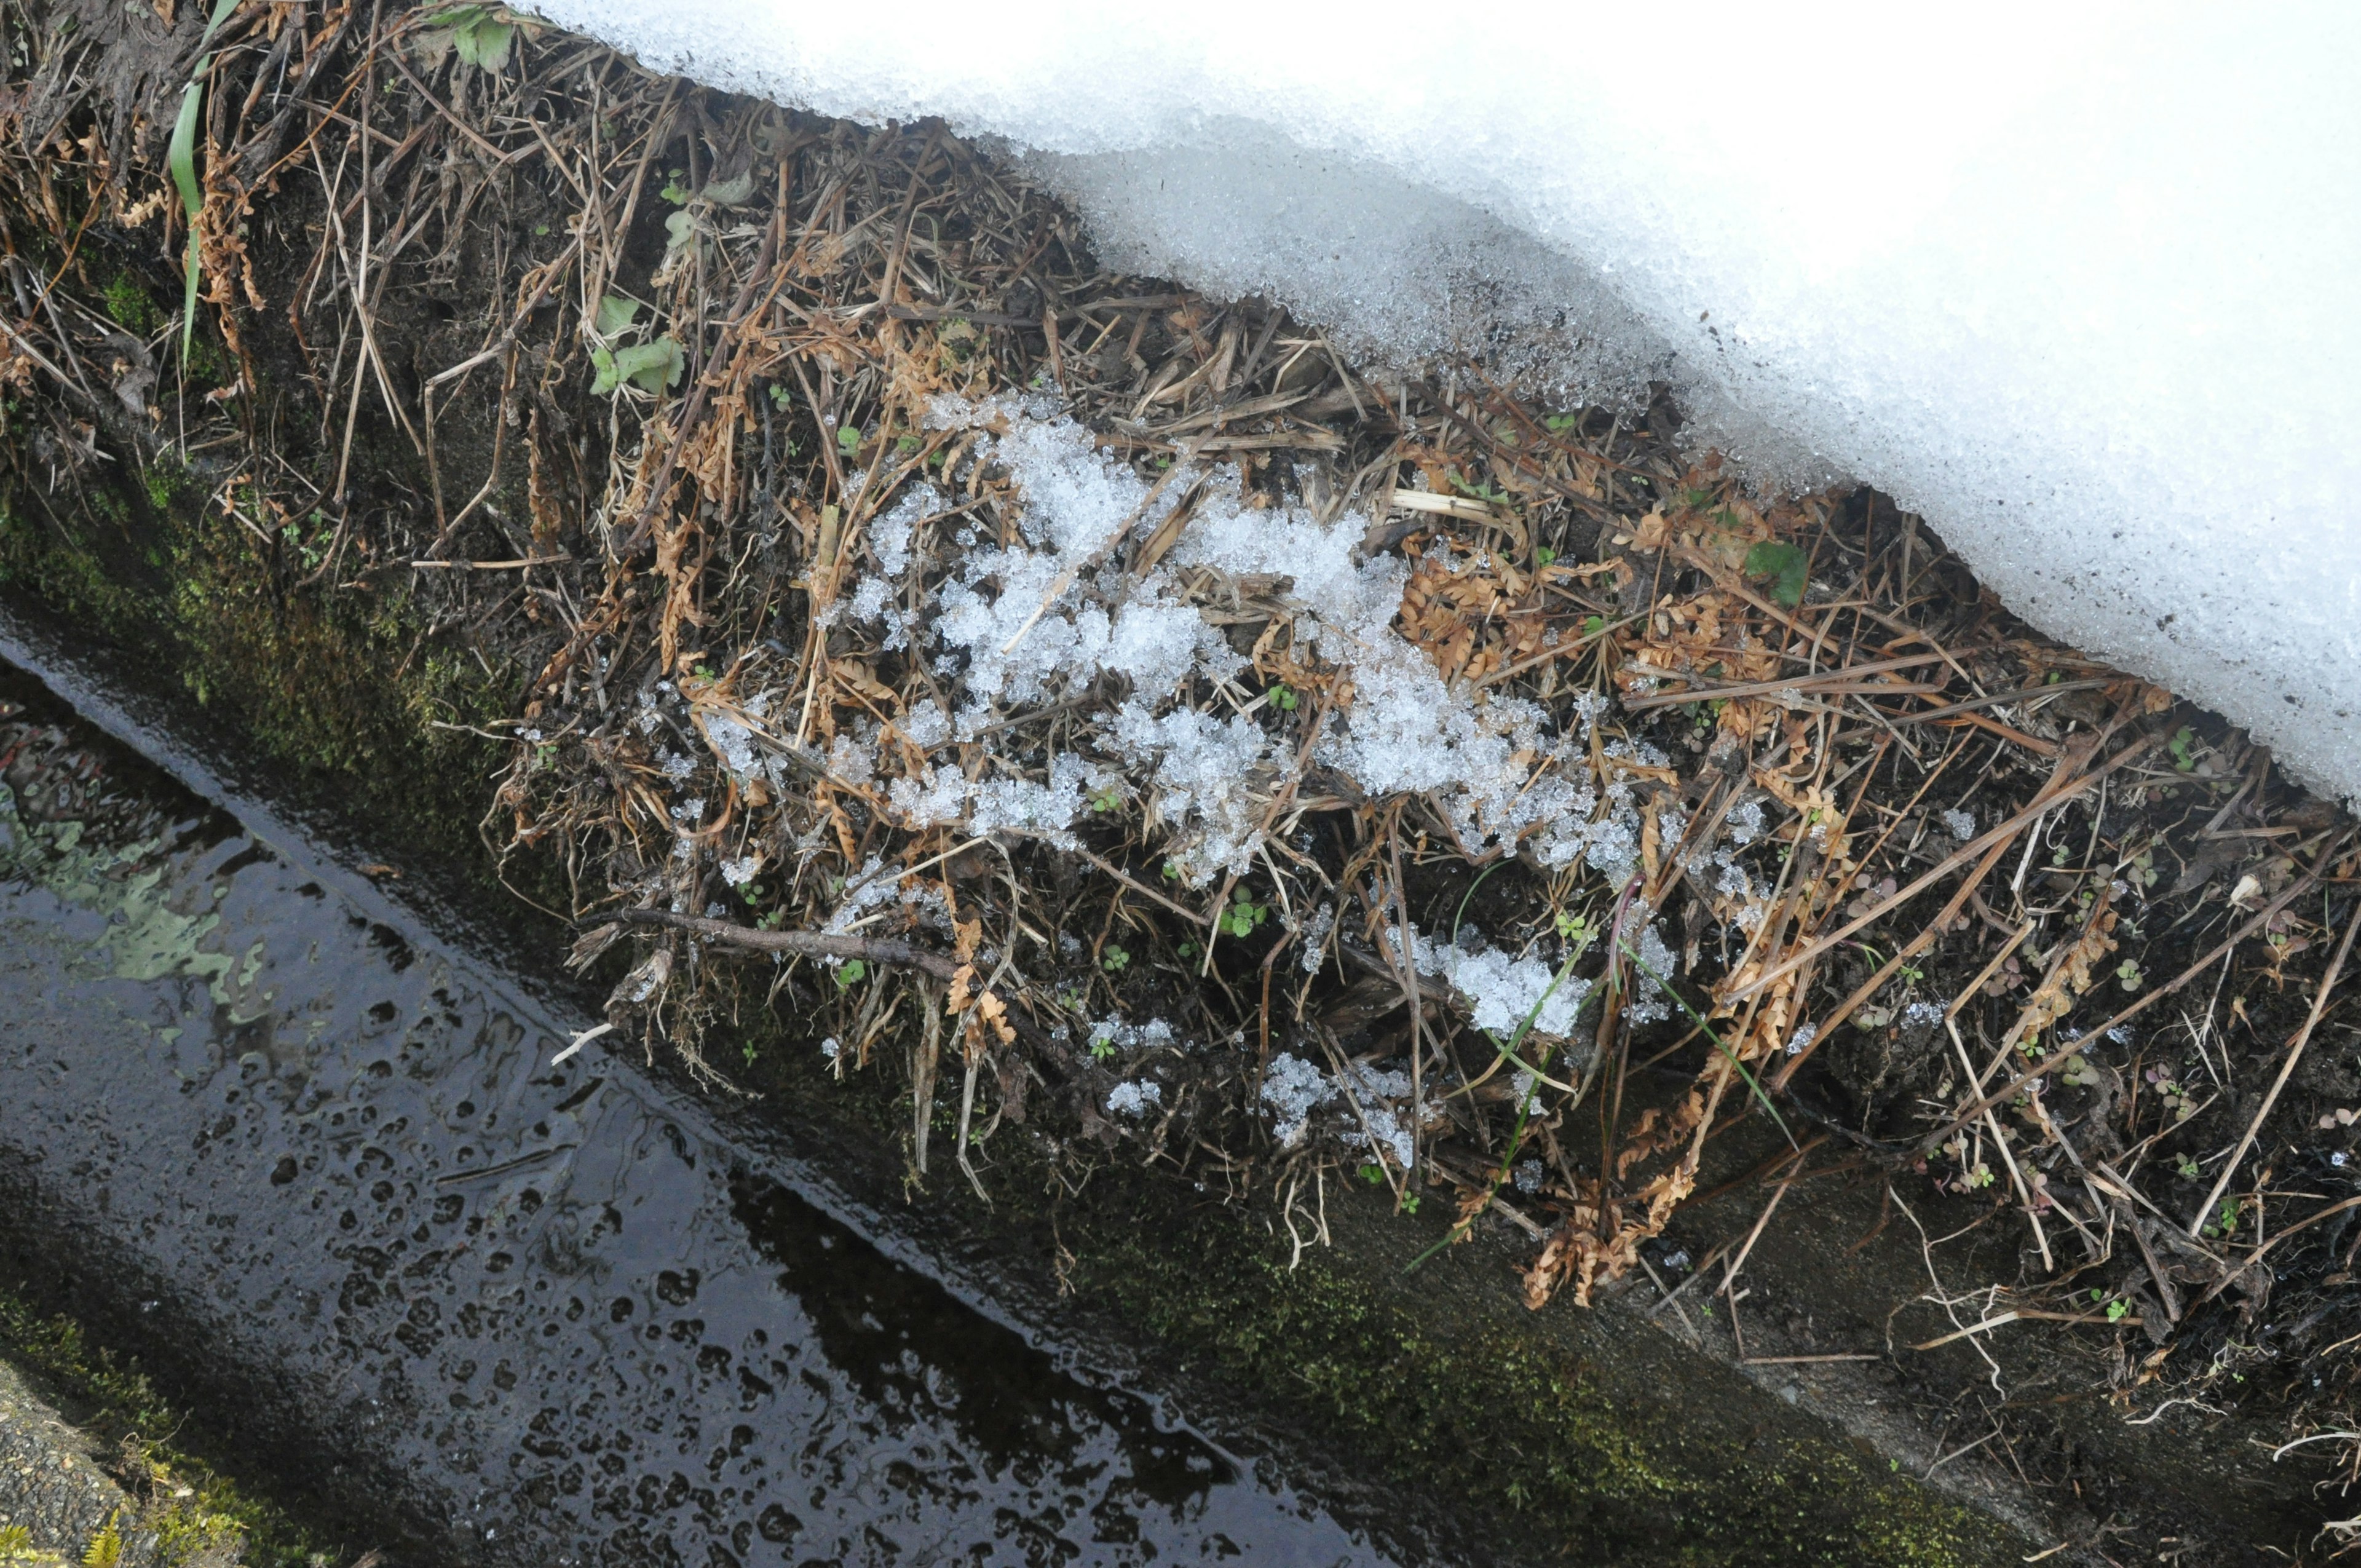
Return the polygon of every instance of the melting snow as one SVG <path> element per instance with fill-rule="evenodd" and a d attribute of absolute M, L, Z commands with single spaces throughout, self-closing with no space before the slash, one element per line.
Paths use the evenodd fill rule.
<path fill-rule="evenodd" d="M 2361 784 L 2361 535 L 2345 519 L 2361 488 L 2361 313 L 2352 310 L 2361 221 L 2361 7 L 2307 0 L 2258 12 L 2184 3 L 1862 9 L 1825 0 L 1796 6 L 1476 4 L 1421 35 L 1417 70 L 1403 71 L 1395 28 L 1353 25 L 1327 8 L 1214 1 L 1185 11 L 1017 3 L 977 27 L 968 9 L 922 5 L 884 28 L 785 0 L 534 0 L 542 14 L 704 81 L 868 122 L 939 115 L 959 132 L 1000 137 L 1079 207 L 1110 266 L 1278 300 L 1366 348 L 1412 356 L 1480 340 L 1580 397 L 1612 397 L 1663 378 L 1683 394 L 1695 433 L 1778 478 L 1855 475 L 1921 510 L 2014 608 L 2059 635 L 2222 708 L 2316 781 Z M 1110 630 L 1080 615 L 986 670 L 1010 696 Z M 987 623 L 1005 630 L 1087 539 L 1067 536 Z M 1666 109 L 1666 69 L 1693 109 Z M 851 608 L 876 613 L 884 596 L 861 588 Z M 936 29 L 957 47 L 911 49 Z"/>

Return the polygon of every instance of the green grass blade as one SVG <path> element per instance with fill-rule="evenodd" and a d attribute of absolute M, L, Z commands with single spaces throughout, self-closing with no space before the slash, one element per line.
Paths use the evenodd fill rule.
<path fill-rule="evenodd" d="M 201 262 L 196 224 L 204 204 L 194 170 L 194 140 L 202 112 L 204 81 L 212 63 L 212 56 L 204 51 L 240 0 L 217 0 L 198 46 L 200 52 L 183 93 L 168 150 L 168 170 L 182 202 L 189 229 L 185 267 L 181 359 L 183 367 L 192 343 Z"/>
<path fill-rule="evenodd" d="M 1509 1179 L 1516 1156 L 1520 1153 L 1532 1106 L 1541 1084 L 1539 1070 L 1525 1065 L 1516 1054 L 1533 1027 L 1543 1008 L 1587 948 L 1587 937 L 1576 942 L 1548 985 L 1505 1045 L 1494 1040 L 1501 1059 L 1514 1061 L 1535 1076 L 1527 1085 L 1506 1152 L 1487 1192 L 1485 1205 L 1453 1228 L 1444 1237 L 1418 1255 L 1402 1270 L 1406 1275 L 1463 1237 Z M 1542 1065 L 1547 1065 L 1547 1053 L 1540 1053 Z"/>
<path fill-rule="evenodd" d="M 1622 945 L 1625 956 L 1666 994 L 1730 1061 L 1748 1085 L 1753 1096 L 1767 1113 L 1793 1147 L 1797 1147 L 1795 1138 L 1755 1077 L 1686 1001 L 1647 964 L 1627 942 Z"/>

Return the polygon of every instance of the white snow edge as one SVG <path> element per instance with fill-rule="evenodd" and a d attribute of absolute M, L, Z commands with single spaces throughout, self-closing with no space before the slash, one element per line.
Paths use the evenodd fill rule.
<path fill-rule="evenodd" d="M 1049 4 L 903 6 L 887 27 L 785 0 L 538 0 L 546 17 L 699 81 L 866 122 L 939 115 L 958 133 L 1001 137 L 1081 211 L 1110 259 L 1225 294 L 1263 292 L 1365 348 L 1411 356 L 1466 342 L 1488 319 L 1543 346 L 1570 396 L 1618 397 L 1651 375 L 1670 378 L 1702 433 L 1776 481 L 1860 477 L 1921 512 L 2013 609 L 2049 631 L 2223 711 L 2314 786 L 2361 793 L 2361 533 L 2345 523 L 2361 483 L 2361 6 L 1998 4 L 1975 9 L 1472 4 L 1447 13 L 1207 3 L 1181 11 Z"/>

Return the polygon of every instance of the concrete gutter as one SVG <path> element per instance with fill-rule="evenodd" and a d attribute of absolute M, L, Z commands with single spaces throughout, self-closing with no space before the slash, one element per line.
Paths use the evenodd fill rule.
<path fill-rule="evenodd" d="M 156 1560 L 156 1538 L 138 1524 L 140 1509 L 98 1463 L 94 1442 L 37 1396 L 16 1369 L 0 1361 L 0 1561 L 15 1568 L 21 1564 L 82 1563 L 112 1523 L 121 1535 L 116 1568 L 141 1568 Z M 11 1553 L 5 1543 L 20 1529 L 30 1540 Z"/>

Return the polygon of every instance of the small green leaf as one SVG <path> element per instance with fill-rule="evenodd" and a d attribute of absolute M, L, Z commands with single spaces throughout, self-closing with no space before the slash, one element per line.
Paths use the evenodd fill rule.
<path fill-rule="evenodd" d="M 1271 700 L 1274 706 L 1285 711 L 1293 711 L 1299 707 L 1300 699 L 1292 688 L 1282 683 L 1274 685 L 1270 690 Z"/>
<path fill-rule="evenodd" d="M 640 308 L 638 302 L 622 296 L 609 294 L 602 296 L 597 311 L 594 330 L 598 336 L 606 338 L 620 334 L 632 324 Z"/>
<path fill-rule="evenodd" d="M 653 395 L 677 385 L 686 365 L 678 343 L 668 334 L 650 342 L 612 350 L 594 349 L 590 355 L 595 373 L 593 395 L 612 394 L 625 380 Z"/>
<path fill-rule="evenodd" d="M 663 200 L 675 205 L 685 205 L 693 193 L 686 184 L 684 170 L 675 170 L 670 171 L 665 184 L 659 192 Z"/>
<path fill-rule="evenodd" d="M 862 433 L 856 426 L 847 425 L 838 428 L 837 438 L 841 454 L 847 460 L 856 455 L 862 441 Z"/>
<path fill-rule="evenodd" d="M 837 981 L 840 989 L 848 989 L 866 977 L 866 966 L 863 960 L 854 958 L 844 962 L 837 971 Z"/>
<path fill-rule="evenodd" d="M 1557 553 L 1553 547 L 1542 546 L 1536 549 L 1535 555 L 1537 565 L 1543 569 L 1552 565 L 1557 557 Z"/>
<path fill-rule="evenodd" d="M 1110 946 L 1102 957 L 1102 968 L 1109 973 L 1119 973 L 1126 968 L 1130 960 L 1130 956 L 1126 948 L 1116 946 Z"/>
<path fill-rule="evenodd" d="M 512 24 L 500 19 L 498 7 L 479 7 L 454 27 L 452 38 L 455 49 L 462 62 L 496 74 L 506 65 L 516 29 Z"/>
<path fill-rule="evenodd" d="M 1773 578 L 1772 598 L 1783 607 L 1793 608 L 1799 604 L 1807 580 L 1808 558 L 1805 551 L 1791 543 L 1763 540 L 1752 547 L 1742 565 L 1748 577 Z"/>
<path fill-rule="evenodd" d="M 747 203 L 754 189 L 754 175 L 751 169 L 731 180 L 708 183 L 700 194 L 703 200 L 719 206 L 734 206 Z"/>

